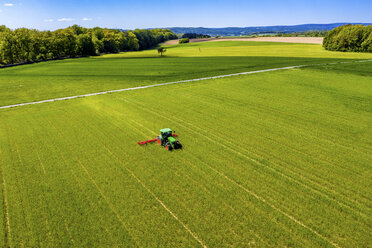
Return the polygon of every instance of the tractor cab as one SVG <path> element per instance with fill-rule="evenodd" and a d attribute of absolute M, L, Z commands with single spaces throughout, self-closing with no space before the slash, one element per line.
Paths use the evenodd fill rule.
<path fill-rule="evenodd" d="M 160 131 L 161 135 L 164 140 L 170 137 L 172 137 L 172 130 L 169 128 L 164 128 L 166 129 L 161 129 Z"/>

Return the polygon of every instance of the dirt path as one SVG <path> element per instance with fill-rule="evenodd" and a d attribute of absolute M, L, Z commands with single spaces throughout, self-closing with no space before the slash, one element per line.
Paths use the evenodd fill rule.
<path fill-rule="evenodd" d="M 195 39 L 190 39 L 190 43 L 201 42 L 223 41 L 254 41 L 275 42 L 294 43 L 315 44 L 322 44 L 323 40 L 323 37 L 257 37 L 253 38 L 217 38 Z M 171 40 L 166 42 L 162 45 L 173 45 L 178 44 L 178 40 Z"/>

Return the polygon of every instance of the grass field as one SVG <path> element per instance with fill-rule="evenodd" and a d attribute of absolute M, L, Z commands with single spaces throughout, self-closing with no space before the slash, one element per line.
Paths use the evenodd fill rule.
<path fill-rule="evenodd" d="M 314 64 L 341 61 L 350 61 L 364 59 L 372 59 L 372 54 L 338 53 L 323 50 L 320 45 L 262 42 L 226 42 L 193 43 L 180 46 L 169 46 L 166 58 L 160 58 L 155 50 L 108 55 L 97 57 L 48 62 L 0 70 L 0 106 L 67 96 L 117 89 L 160 83 L 241 72 L 295 65 Z"/>
<path fill-rule="evenodd" d="M 372 86 L 372 62 L 320 66 L 202 81 L 30 106 L 0 110 L 0 161 L 1 191 L 0 245 L 12 247 L 243 247 L 370 247 L 372 243 Z M 149 51 L 29 65 L 0 71 L 0 105 L 148 84 L 292 65 L 336 61 L 371 59 L 371 55 L 326 52 L 316 45 L 220 42 L 168 47 L 168 58 L 153 58 L 155 51 Z M 176 130 L 185 149 L 169 153 L 155 144 L 139 147 L 136 142 L 157 136 L 159 129 L 166 127 Z M 200 48 L 205 55 L 189 55 Z"/>

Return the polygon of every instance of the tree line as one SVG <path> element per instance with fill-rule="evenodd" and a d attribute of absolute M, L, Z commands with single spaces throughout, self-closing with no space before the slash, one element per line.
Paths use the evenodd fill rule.
<path fill-rule="evenodd" d="M 96 27 L 90 29 L 76 25 L 70 27 L 53 31 L 41 31 L 33 29 L 21 28 L 12 30 L 4 26 L 0 26 L 0 64 L 5 65 L 32 62 L 36 62 L 55 59 L 98 55 L 104 53 L 115 53 L 120 52 L 144 50 L 171 39 L 177 39 L 177 35 L 168 29 L 156 29 L 148 30 L 140 29 L 124 31 Z"/>
<path fill-rule="evenodd" d="M 179 44 L 189 43 L 190 41 L 190 39 L 188 38 L 182 38 L 180 39 L 179 40 Z"/>
<path fill-rule="evenodd" d="M 328 32 L 324 39 L 323 43 L 323 47 L 328 50 L 334 51 L 353 52 L 372 52 L 372 25 L 365 26 L 363 25 L 345 25 L 336 28 Z"/>
<path fill-rule="evenodd" d="M 192 33 L 186 33 L 182 35 L 182 38 L 196 39 L 197 38 L 211 38 L 211 36 L 209 35 L 204 34 Z"/>
<path fill-rule="evenodd" d="M 277 37 L 323 37 L 329 32 L 327 31 L 305 31 L 307 32 L 302 32 L 284 33 L 278 33 L 273 36 Z"/>

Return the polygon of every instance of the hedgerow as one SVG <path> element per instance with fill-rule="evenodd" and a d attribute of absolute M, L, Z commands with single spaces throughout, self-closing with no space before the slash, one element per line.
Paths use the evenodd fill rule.
<path fill-rule="evenodd" d="M 345 25 L 336 28 L 327 33 L 324 39 L 323 43 L 323 47 L 328 50 L 334 51 L 353 52 L 372 52 L 372 25 L 365 26 L 363 25 Z"/>

